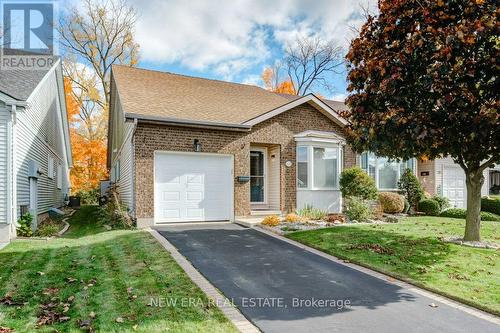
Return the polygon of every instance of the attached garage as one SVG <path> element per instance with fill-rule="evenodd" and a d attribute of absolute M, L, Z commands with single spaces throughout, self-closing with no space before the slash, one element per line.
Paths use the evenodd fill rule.
<path fill-rule="evenodd" d="M 224 221 L 233 220 L 234 211 L 233 206 L 233 155 L 177 152 L 155 152 L 154 165 L 154 182 L 155 186 L 154 193 L 154 215 L 155 223 Z"/>

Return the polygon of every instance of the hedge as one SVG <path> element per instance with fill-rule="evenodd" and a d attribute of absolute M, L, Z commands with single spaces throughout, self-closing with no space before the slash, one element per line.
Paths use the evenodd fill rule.
<path fill-rule="evenodd" d="M 481 200 L 481 210 L 485 212 L 488 212 L 500 215 L 500 197 L 495 197 L 497 198 L 491 197 L 483 197 Z"/>
<path fill-rule="evenodd" d="M 439 202 L 433 199 L 422 199 L 418 204 L 418 209 L 419 211 L 431 216 L 437 216 L 439 215 L 441 211 L 441 207 Z"/>
<path fill-rule="evenodd" d="M 439 216 L 443 217 L 456 218 L 465 219 L 466 217 L 466 210 L 461 208 L 451 208 L 442 212 Z M 481 220 L 484 221 L 500 221 L 500 215 L 495 214 L 493 213 L 481 211 Z"/>

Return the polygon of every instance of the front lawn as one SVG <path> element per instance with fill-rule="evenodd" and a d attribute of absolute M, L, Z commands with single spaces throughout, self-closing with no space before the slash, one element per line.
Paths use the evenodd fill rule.
<path fill-rule="evenodd" d="M 188 277 L 165 250 L 147 232 L 122 230 L 107 231 L 96 222 L 96 207 L 81 208 L 70 220 L 71 227 L 65 237 L 49 241 L 15 241 L 0 251 L 0 327 L 15 329 L 15 332 L 78 332 L 82 330 L 104 332 L 236 332 L 235 328 Z M 151 298 L 162 306 L 149 306 Z M 196 300 L 185 306 L 180 305 L 182 299 L 188 303 L 190 299 Z M 176 299 L 178 303 L 174 306 L 166 305 Z"/>
<path fill-rule="evenodd" d="M 500 314 L 500 251 L 467 247 L 441 242 L 439 237 L 463 234 L 465 221 L 460 219 L 433 217 L 409 217 L 397 224 L 343 226 L 332 228 L 290 233 L 287 237 L 330 254 L 382 272 L 459 300 L 463 302 L 496 314 Z M 500 243 L 500 222 L 482 222 L 482 239 Z"/>

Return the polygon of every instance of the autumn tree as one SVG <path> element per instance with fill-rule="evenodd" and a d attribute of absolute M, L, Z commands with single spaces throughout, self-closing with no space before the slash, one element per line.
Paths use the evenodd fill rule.
<path fill-rule="evenodd" d="M 498 9 L 495 0 L 379 0 L 379 15 L 370 16 L 362 28 L 358 37 L 352 41 L 347 55 L 348 65 L 349 95 L 347 102 L 350 109 L 349 119 L 350 123 L 348 139 L 357 151 L 372 151 L 379 155 L 397 159 L 407 159 L 423 156 L 433 159 L 449 155 L 465 171 L 467 194 L 467 212 L 464 239 L 468 241 L 480 241 L 480 204 L 481 188 L 484 182 L 483 171 L 490 166 L 500 162 L 500 104 L 499 95 L 500 37 L 498 33 Z"/>
<path fill-rule="evenodd" d="M 79 61 L 91 67 L 99 78 L 104 99 L 100 103 L 104 108 L 109 102 L 109 75 L 113 64 L 117 63 L 135 66 L 138 61 L 139 46 L 135 41 L 133 37 L 136 15 L 136 11 L 123 0 L 82 0 L 82 7 L 76 6 L 69 9 L 69 14 L 62 18 L 59 25 L 59 31 L 62 45 L 65 52 L 74 56 Z M 72 76 L 73 84 L 80 84 Z"/>
<path fill-rule="evenodd" d="M 288 44 L 285 50 L 284 64 L 286 68 L 287 78 L 291 83 L 295 94 L 300 95 L 304 95 L 320 88 L 332 91 L 333 87 L 331 85 L 333 74 L 338 73 L 338 69 L 344 64 L 342 47 L 333 40 L 327 40 L 317 37 L 297 37 L 293 43 Z"/>
<path fill-rule="evenodd" d="M 107 178 L 106 161 L 106 143 L 101 134 L 93 132 L 89 133 L 89 129 L 100 127 L 94 123 L 99 121 L 100 114 L 96 117 L 85 115 L 85 107 L 81 105 L 82 101 L 74 96 L 78 95 L 73 90 L 72 80 L 65 76 L 64 82 L 66 103 L 68 118 L 70 125 L 70 139 L 72 147 L 73 165 L 70 176 L 73 190 L 77 192 L 81 190 L 90 190 L 96 188 L 100 180 Z"/>
<path fill-rule="evenodd" d="M 273 66 L 269 66 L 264 69 L 261 75 L 261 78 L 264 83 L 264 87 L 268 90 L 278 93 L 294 95 L 296 94 L 291 81 L 289 78 L 283 78 L 282 71 L 282 65 L 280 62 L 276 62 Z"/>
<path fill-rule="evenodd" d="M 79 113 L 70 119 L 72 131 L 72 143 L 75 166 L 72 170 L 72 184 L 74 190 L 95 188 L 100 179 L 106 178 L 106 163 L 107 127 L 109 96 L 109 78 L 112 65 L 116 63 L 133 66 L 137 65 L 139 47 L 133 37 L 136 14 L 135 9 L 127 5 L 124 0 L 84 0 L 81 4 L 68 9 L 68 14 L 64 16 L 59 23 L 59 30 L 63 54 L 63 68 L 68 81 L 67 90 L 78 103 Z"/>

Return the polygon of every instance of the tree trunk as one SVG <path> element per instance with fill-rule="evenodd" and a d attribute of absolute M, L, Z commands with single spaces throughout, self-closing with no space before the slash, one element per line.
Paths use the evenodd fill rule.
<path fill-rule="evenodd" d="M 480 226 L 481 196 L 481 189 L 484 182 L 484 178 L 482 170 L 476 169 L 468 172 L 466 171 L 467 202 L 466 224 L 465 228 L 464 241 L 480 241 Z"/>

